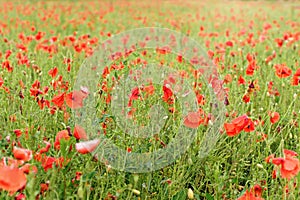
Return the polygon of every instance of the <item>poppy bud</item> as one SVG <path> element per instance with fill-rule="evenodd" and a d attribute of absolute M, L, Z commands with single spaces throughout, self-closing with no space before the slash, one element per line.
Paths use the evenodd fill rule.
<path fill-rule="evenodd" d="M 190 187 L 188 190 L 187 196 L 188 194 L 188 199 L 194 199 L 194 194 L 192 189 Z"/>

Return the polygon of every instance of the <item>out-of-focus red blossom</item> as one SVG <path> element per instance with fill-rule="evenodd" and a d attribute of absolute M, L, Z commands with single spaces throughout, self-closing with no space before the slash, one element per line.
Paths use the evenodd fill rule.
<path fill-rule="evenodd" d="M 45 182 L 47 183 L 41 183 L 40 186 L 40 193 L 43 195 L 49 188 L 49 183 Z"/>
<path fill-rule="evenodd" d="M 24 161 L 20 160 L 17 160 L 9 157 L 2 157 L 2 159 L 0 161 L 0 167 L 7 166 L 14 168 L 18 168 L 20 165 L 24 164 Z"/>
<path fill-rule="evenodd" d="M 136 87 L 132 89 L 131 94 L 129 98 L 128 107 L 131 107 L 132 105 L 133 100 L 136 100 L 140 98 L 140 89 L 137 87 Z"/>
<path fill-rule="evenodd" d="M 79 140 L 80 139 L 85 139 L 85 140 L 87 139 L 87 135 L 84 129 L 85 128 L 80 127 L 82 126 L 76 125 L 75 125 L 73 134 L 75 138 Z"/>
<path fill-rule="evenodd" d="M 280 95 L 280 94 L 276 88 L 274 90 L 273 87 L 274 84 L 271 80 L 268 84 L 268 91 L 269 95 L 281 96 Z"/>
<path fill-rule="evenodd" d="M 245 85 L 246 83 L 245 78 L 244 80 L 243 76 L 240 76 L 238 80 L 238 84 L 241 85 Z"/>
<path fill-rule="evenodd" d="M 59 94 L 53 97 L 51 101 L 53 103 L 57 106 L 60 107 L 62 107 L 63 103 L 64 105 L 65 93 L 60 93 L 62 94 Z"/>
<path fill-rule="evenodd" d="M 3 85 L 4 81 L 0 76 L 0 87 Z"/>
<path fill-rule="evenodd" d="M 290 150 L 285 149 L 283 150 L 284 156 L 285 157 L 279 157 L 275 158 L 273 154 L 269 156 L 266 158 L 266 162 L 269 163 L 271 159 L 272 161 L 272 163 L 277 166 L 281 166 L 280 169 L 280 173 L 282 178 L 285 178 L 289 180 L 297 175 L 300 171 L 300 163 L 298 158 L 295 157 L 299 155 L 295 152 Z M 275 174 L 276 176 L 276 173 Z M 274 174 L 273 175 L 274 177 Z"/>
<path fill-rule="evenodd" d="M 15 146 L 14 148 L 13 146 L 13 154 L 16 159 L 21 160 L 25 162 L 31 160 L 32 158 L 32 151 L 27 149 L 21 148 Z"/>
<path fill-rule="evenodd" d="M 21 136 L 22 135 L 22 131 L 19 129 L 15 129 L 14 132 L 16 134 L 17 138 Z"/>
<path fill-rule="evenodd" d="M 61 130 L 63 131 L 59 131 L 56 135 L 55 141 L 54 144 L 55 149 L 60 149 L 60 142 L 62 139 L 67 140 L 71 139 L 70 138 L 69 134 L 67 130 Z"/>
<path fill-rule="evenodd" d="M 270 120 L 271 123 L 273 124 L 279 121 L 280 117 L 279 113 L 277 112 L 269 112 Z"/>
<path fill-rule="evenodd" d="M 172 90 L 166 86 L 164 84 L 163 89 L 163 98 L 162 98 L 164 102 L 169 103 L 167 104 L 172 104 L 174 103 L 174 99 Z"/>
<path fill-rule="evenodd" d="M 227 41 L 226 44 L 226 46 L 233 47 L 233 42 L 231 41 Z"/>
<path fill-rule="evenodd" d="M 41 154 L 48 152 L 51 146 L 51 143 L 46 141 L 43 142 L 46 144 L 46 147 L 40 149 L 39 152 Z"/>
<path fill-rule="evenodd" d="M 154 86 L 151 84 L 150 85 L 144 86 L 145 87 L 142 89 L 144 93 L 145 91 L 146 95 L 145 97 L 147 97 L 154 94 L 155 90 Z"/>
<path fill-rule="evenodd" d="M 80 91 L 74 91 L 69 93 L 68 93 L 65 98 L 65 99 L 67 106 L 68 106 L 72 109 L 77 109 L 83 107 L 83 101 L 87 96 L 88 95 Z"/>
<path fill-rule="evenodd" d="M 60 158 L 55 158 L 55 162 L 56 166 L 62 168 L 70 162 L 70 159 L 62 157 L 58 157 Z"/>
<path fill-rule="evenodd" d="M 15 196 L 15 200 L 22 200 L 26 199 L 26 195 L 22 193 L 19 194 Z"/>
<path fill-rule="evenodd" d="M 234 136 L 238 135 L 241 131 L 250 132 L 256 129 L 255 128 L 253 121 L 246 115 L 242 115 L 242 116 L 236 118 L 230 123 L 224 123 L 224 127 L 227 134 L 227 135 L 231 137 Z"/>
<path fill-rule="evenodd" d="M 248 61 L 248 65 L 246 70 L 246 74 L 250 76 L 252 76 L 253 75 L 255 70 L 259 68 L 259 66 L 257 66 L 255 57 L 249 53 L 248 53 L 246 57 L 247 61 Z"/>
<path fill-rule="evenodd" d="M 242 97 L 243 102 L 248 103 L 250 102 L 251 98 L 249 93 L 246 93 L 243 97 L 243 99 Z"/>
<path fill-rule="evenodd" d="M 41 162 L 42 166 L 46 172 L 47 171 L 49 170 L 47 169 L 52 169 L 53 167 L 53 163 L 55 163 L 56 159 L 54 157 L 44 156 L 43 155 Z"/>
<path fill-rule="evenodd" d="M 48 74 L 53 78 L 55 78 L 58 72 L 58 68 L 56 67 L 53 68 L 48 71 Z"/>
<path fill-rule="evenodd" d="M 95 139 L 93 140 L 77 143 L 76 142 L 75 147 L 78 153 L 79 152 L 81 154 L 85 154 L 93 152 L 97 147 L 100 144 L 100 140 L 99 139 Z"/>
<path fill-rule="evenodd" d="M 282 46 L 284 42 L 285 41 L 280 38 L 275 38 L 275 42 L 276 42 L 278 47 L 282 47 Z"/>
<path fill-rule="evenodd" d="M 284 64 L 277 64 L 275 65 L 274 66 L 274 67 L 276 75 L 277 76 L 280 78 L 284 78 L 288 77 L 292 74 L 292 70 Z"/>
<path fill-rule="evenodd" d="M 6 60 L 2 62 L 2 68 L 6 68 L 8 72 L 12 72 L 13 71 L 13 67 L 10 62 L 9 60 Z"/>
<path fill-rule="evenodd" d="M 299 85 L 300 83 L 300 68 L 298 69 L 297 70 L 293 76 L 292 81 L 292 85 L 295 86 Z M 1 84 L 1 79 L 0 81 L 0 86 Z"/>
<path fill-rule="evenodd" d="M 201 116 L 199 112 L 190 112 L 184 119 L 184 124 L 186 127 L 193 128 L 197 128 L 200 124 L 204 122 L 204 120 Z"/>
<path fill-rule="evenodd" d="M 75 180 L 78 181 L 79 181 L 81 176 L 82 176 L 82 172 L 76 171 L 76 175 L 75 178 L 72 179 L 72 183 L 76 182 L 75 181 Z"/>
<path fill-rule="evenodd" d="M 262 190 L 261 185 L 260 187 L 257 183 L 253 188 L 251 188 L 249 192 L 249 190 L 245 190 L 247 191 L 241 196 L 236 200 L 265 200 L 261 197 L 262 193 Z"/>
<path fill-rule="evenodd" d="M 232 78 L 231 74 L 226 74 L 224 78 L 224 83 L 227 83 L 225 84 L 230 83 L 232 82 Z"/>
<path fill-rule="evenodd" d="M 28 163 L 24 164 L 22 167 L 18 168 L 23 171 L 25 174 L 29 174 L 31 172 L 35 174 L 37 174 L 38 170 L 37 167 Z"/>
<path fill-rule="evenodd" d="M 71 160 L 61 157 L 57 158 L 49 156 L 47 156 L 44 154 L 36 153 L 34 157 L 36 161 L 40 162 L 45 171 L 49 171 L 47 170 L 52 169 L 54 164 L 58 167 L 62 168 L 64 166 Z"/>
<path fill-rule="evenodd" d="M 255 130 L 255 124 L 254 123 L 250 118 L 249 121 L 247 125 L 245 126 L 243 130 L 246 132 L 251 132 Z"/>
<path fill-rule="evenodd" d="M 7 166 L 1 166 L 0 169 L 0 189 L 2 189 L 10 192 L 13 193 L 25 187 L 26 183 L 26 177 L 22 170 L 20 170 L 20 169 Z"/>

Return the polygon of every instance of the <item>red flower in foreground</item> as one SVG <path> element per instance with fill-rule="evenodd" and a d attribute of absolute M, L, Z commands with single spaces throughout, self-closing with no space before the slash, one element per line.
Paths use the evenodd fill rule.
<path fill-rule="evenodd" d="M 100 140 L 99 139 L 95 139 L 93 140 L 77 143 L 76 142 L 75 147 L 77 151 L 78 152 L 82 154 L 86 154 L 92 152 L 96 149 L 100 142 Z"/>
<path fill-rule="evenodd" d="M 279 113 L 277 112 L 269 112 L 270 120 L 271 123 L 273 124 L 279 121 L 280 117 Z"/>
<path fill-rule="evenodd" d="M 73 134 L 76 139 L 87 139 L 87 135 L 85 131 L 81 126 L 77 125 L 76 124 L 74 130 Z"/>
<path fill-rule="evenodd" d="M 248 189 L 244 194 L 245 195 L 243 195 L 236 200 L 265 200 L 263 198 L 255 196 L 253 193 L 253 192 L 250 191 L 249 193 Z"/>
<path fill-rule="evenodd" d="M 32 151 L 27 149 L 17 147 L 13 147 L 13 154 L 16 159 L 21 160 L 26 162 L 27 161 L 31 160 L 32 158 Z"/>
<path fill-rule="evenodd" d="M 26 184 L 26 177 L 22 170 L 16 168 L 12 168 L 7 166 L 4 166 L 0 167 L 0 188 L 8 191 L 13 193 L 23 188 Z"/>
<path fill-rule="evenodd" d="M 48 169 L 52 169 L 53 165 L 54 162 L 55 164 L 56 159 L 54 157 L 44 156 L 43 155 L 41 162 L 42 166 L 46 172 Z"/>
<path fill-rule="evenodd" d="M 69 140 L 70 137 L 68 131 L 66 130 L 61 130 L 63 131 L 59 131 L 56 136 L 54 145 L 55 149 L 60 149 L 60 140 L 64 139 L 65 140 Z"/>
<path fill-rule="evenodd" d="M 224 127 L 226 131 L 227 135 L 231 137 L 237 135 L 242 131 L 249 132 L 253 131 L 255 129 L 254 124 L 251 119 L 249 119 L 247 115 L 243 115 L 241 116 L 236 118 L 230 123 L 224 123 Z"/>
<path fill-rule="evenodd" d="M 187 127 L 192 128 L 197 128 L 203 121 L 203 120 L 200 115 L 199 112 L 191 112 L 185 117 L 184 121 L 184 125 Z"/>
<path fill-rule="evenodd" d="M 163 88 L 163 101 L 169 104 L 173 104 L 174 103 L 174 99 L 172 90 L 168 88 L 168 87 L 164 85 Z"/>
<path fill-rule="evenodd" d="M 284 78 L 288 77 L 292 74 L 292 70 L 289 68 L 284 64 L 276 64 L 274 67 L 276 71 L 276 75 L 280 78 Z"/>
<path fill-rule="evenodd" d="M 57 106 L 60 107 L 64 104 L 65 94 L 66 93 L 62 93 L 58 95 L 54 97 L 53 97 L 52 101 L 51 99 L 52 103 L 53 103 Z"/>
<path fill-rule="evenodd" d="M 65 101 L 66 99 L 66 103 L 70 108 L 75 109 L 77 109 L 83 107 L 83 102 L 84 98 L 88 97 L 86 96 L 88 95 L 80 91 L 74 91 L 69 93 L 66 96 Z"/>
<path fill-rule="evenodd" d="M 300 172 L 300 164 L 299 159 L 296 158 L 297 155 L 299 155 L 295 152 L 290 150 L 286 150 L 285 148 L 284 153 L 284 158 L 278 157 L 279 158 L 274 158 L 272 159 L 272 163 L 277 166 L 281 166 L 280 170 L 281 174 L 281 177 L 284 178 L 290 179 L 295 176 Z"/>

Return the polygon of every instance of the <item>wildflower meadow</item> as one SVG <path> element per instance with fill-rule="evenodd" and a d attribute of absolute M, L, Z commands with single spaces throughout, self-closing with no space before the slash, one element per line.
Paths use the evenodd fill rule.
<path fill-rule="evenodd" d="M 98 199 L 113 200 L 120 199 L 225 200 L 300 200 L 300 49 L 300 1 L 169 0 L 137 1 L 114 0 L 94 1 L 1 1 L 0 9 L 0 199 Z"/>

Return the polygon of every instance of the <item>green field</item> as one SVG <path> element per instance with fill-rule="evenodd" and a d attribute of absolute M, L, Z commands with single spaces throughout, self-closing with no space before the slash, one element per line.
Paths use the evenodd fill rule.
<path fill-rule="evenodd" d="M 171 199 L 175 200 L 196 199 L 218 200 L 240 199 L 255 200 L 300 199 L 300 165 L 299 161 L 300 143 L 300 12 L 299 1 L 204 1 L 188 0 L 122 1 L 0 1 L 0 199 Z M 169 159 L 167 164 L 152 171 L 139 166 L 138 170 L 120 169 L 110 158 L 98 156 L 92 152 L 106 145 L 104 141 L 111 141 L 128 156 L 166 149 L 171 141 L 178 137 L 190 144 L 187 149 L 184 145 L 174 148 L 174 159 Z M 121 56 L 101 63 L 94 55 L 102 51 L 111 57 L 110 52 L 101 45 L 104 41 L 108 50 L 118 35 L 136 28 L 148 31 L 157 46 L 153 49 L 143 47 L 142 41 L 131 41 L 135 46 L 125 50 L 126 42 L 119 42 Z M 196 41 L 201 51 L 186 49 L 189 59 L 153 38 L 146 27 L 161 28 Z M 113 107 L 119 94 L 124 94 L 128 111 L 124 119 L 120 120 Z M 191 88 L 196 108 L 181 106 L 180 88 Z M 133 127 L 146 127 L 150 125 L 163 127 L 153 133 L 146 128 L 142 138 L 132 136 L 142 130 Z M 216 74 L 224 95 L 212 94 L 218 86 L 211 82 L 210 74 Z M 173 70 L 169 77 L 153 83 L 147 78 L 159 78 L 162 69 Z M 87 84 L 85 76 L 95 76 L 95 90 L 80 84 Z M 122 85 L 121 81 L 128 76 L 132 78 L 130 84 L 118 90 Z M 181 135 L 181 121 L 188 134 L 194 132 L 195 136 Z M 90 72 L 79 71 L 90 63 L 93 68 Z M 147 69 L 151 69 L 144 79 L 137 78 Z M 211 66 L 204 72 L 195 65 Z M 129 165 L 135 167 L 144 161 L 138 160 Z M 161 68 L 149 68 L 151 62 Z M 125 122 L 133 126 L 124 130 Z M 151 111 L 157 121 L 151 121 Z"/>

